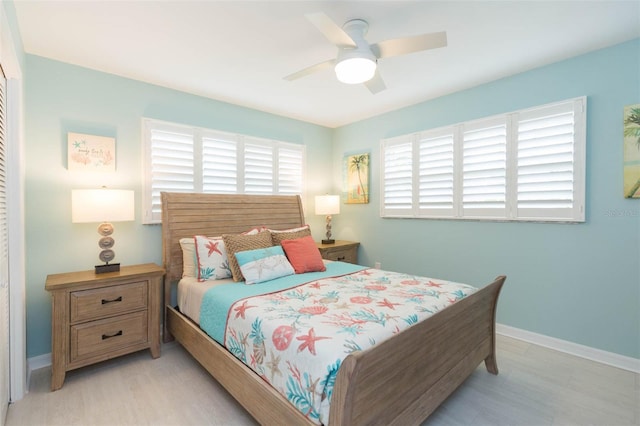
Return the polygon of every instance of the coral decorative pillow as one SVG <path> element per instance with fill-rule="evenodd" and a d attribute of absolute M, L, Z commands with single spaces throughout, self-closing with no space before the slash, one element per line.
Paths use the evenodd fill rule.
<path fill-rule="evenodd" d="M 235 281 L 242 281 L 244 278 L 235 256 L 235 253 L 254 249 L 272 247 L 271 234 L 268 232 L 260 232 L 252 235 L 238 234 L 226 234 L 222 236 L 226 248 L 233 279 Z"/>
<path fill-rule="evenodd" d="M 286 255 L 294 269 L 296 274 L 308 272 L 314 272 L 325 271 L 326 269 L 320 253 L 315 242 L 311 236 L 307 236 L 297 239 L 283 240 L 281 243 L 283 249 Z"/>
<path fill-rule="evenodd" d="M 282 240 L 287 240 L 300 238 L 306 236 L 311 236 L 310 228 L 308 224 L 298 228 L 294 228 L 286 230 L 274 230 L 268 229 L 271 234 L 273 245 L 281 245 Z"/>
<path fill-rule="evenodd" d="M 221 279 L 228 278 L 232 276 L 228 258 L 226 251 L 224 242 L 221 237 L 216 237 L 194 236 L 198 267 L 198 281 L 202 281 L 214 279 Z"/>
<path fill-rule="evenodd" d="M 282 249 L 279 245 L 271 247 L 245 251 L 234 253 L 245 280 L 246 284 L 251 285 L 294 274 L 294 270 L 286 258 Z"/>

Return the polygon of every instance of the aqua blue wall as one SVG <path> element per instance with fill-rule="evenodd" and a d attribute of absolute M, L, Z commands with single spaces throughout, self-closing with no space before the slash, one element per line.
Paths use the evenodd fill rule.
<path fill-rule="evenodd" d="M 50 302 L 43 285 L 47 274 L 89 268 L 95 263 L 97 235 L 93 226 L 70 223 L 70 189 L 103 185 L 135 189 L 139 207 L 142 184 L 140 120 L 143 116 L 302 143 L 307 146 L 309 196 L 341 188 L 341 164 L 344 153 L 371 152 L 372 203 L 365 205 L 346 205 L 334 220 L 335 237 L 362 241 L 360 263 L 382 262 L 384 268 L 452 279 L 480 285 L 501 273 L 509 276 L 498 311 L 498 321 L 507 325 L 640 359 L 640 201 L 622 199 L 622 106 L 640 102 L 640 40 L 619 45 L 333 130 L 29 55 L 26 60 L 27 355 L 31 357 L 50 352 Z M 379 218 L 379 139 L 583 95 L 588 96 L 587 201 L 587 222 L 581 225 L 384 219 Z M 70 131 L 112 136 L 117 139 L 117 172 L 105 175 L 83 174 L 66 170 L 66 133 Z M 116 224 L 116 256 L 123 263 L 160 262 L 160 227 L 141 225 L 139 210 L 136 222 Z M 322 223 L 313 215 L 307 216 L 317 239 L 322 235 Z M 333 163 L 333 175 L 324 175 L 328 165 Z"/>
<path fill-rule="evenodd" d="M 632 41 L 379 116 L 337 129 L 334 133 L 334 186 L 338 188 L 341 177 L 339 164 L 344 153 L 371 152 L 371 203 L 367 205 L 349 205 L 344 207 L 334 223 L 334 234 L 340 238 L 361 240 L 360 262 L 371 265 L 380 260 L 384 269 L 403 271 L 482 285 L 501 273 L 509 276 L 499 304 L 498 321 L 503 324 L 631 357 L 640 359 L 640 200 L 624 199 L 622 195 L 622 112 L 625 105 L 640 103 L 640 39 Z M 441 220 L 383 219 L 379 216 L 379 139 L 390 137 L 566 99 L 587 95 L 587 149 L 586 224 L 505 223 Z"/>
<path fill-rule="evenodd" d="M 324 168 L 331 160 L 331 130 L 326 128 L 111 75 L 31 55 L 26 55 L 26 217 L 27 276 L 26 291 L 27 335 L 27 357 L 50 353 L 50 299 L 43 287 L 47 274 L 90 269 L 98 262 L 97 232 L 95 224 L 71 224 L 70 195 L 72 189 L 108 186 L 113 188 L 134 189 L 136 193 L 136 222 L 115 223 L 116 259 L 124 265 L 151 262 L 161 263 L 161 238 L 159 225 L 141 225 L 142 155 L 141 117 L 146 117 L 269 138 L 305 145 L 308 160 L 307 189 L 310 196 L 322 194 L 328 191 Z M 116 171 L 112 173 L 72 172 L 66 169 L 67 131 L 116 137 Z M 320 239 L 323 224 L 321 218 L 311 214 L 307 219 Z"/>

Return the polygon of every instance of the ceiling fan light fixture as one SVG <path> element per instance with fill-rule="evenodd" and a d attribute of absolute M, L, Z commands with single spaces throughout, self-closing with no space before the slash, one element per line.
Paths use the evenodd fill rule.
<path fill-rule="evenodd" d="M 348 57 L 338 62 L 335 66 L 335 72 L 338 79 L 340 81 L 347 84 L 358 84 L 366 82 L 373 78 L 376 70 L 376 61 L 367 57 Z"/>

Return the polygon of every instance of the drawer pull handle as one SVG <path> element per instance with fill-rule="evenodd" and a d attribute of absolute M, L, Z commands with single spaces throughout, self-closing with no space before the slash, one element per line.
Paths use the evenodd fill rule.
<path fill-rule="evenodd" d="M 122 330 L 119 330 L 117 333 L 109 335 L 105 334 L 102 335 L 102 340 L 104 340 L 115 337 L 120 336 L 124 333 L 123 332 Z"/>
<path fill-rule="evenodd" d="M 346 256 L 341 256 L 343 257 L 338 257 L 337 259 L 338 261 L 342 261 L 345 260 Z"/>
<path fill-rule="evenodd" d="M 109 300 L 105 299 L 101 299 L 103 300 L 101 301 L 103 305 L 105 304 L 117 302 L 121 302 L 122 300 L 122 296 L 120 296 L 117 298 Z"/>

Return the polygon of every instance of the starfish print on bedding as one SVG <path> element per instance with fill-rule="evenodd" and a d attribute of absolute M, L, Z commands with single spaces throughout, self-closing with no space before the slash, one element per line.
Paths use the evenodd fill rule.
<path fill-rule="evenodd" d="M 395 307 L 393 306 L 400 305 L 400 303 L 393 303 L 386 298 L 383 299 L 385 300 L 377 302 L 377 305 L 381 307 L 387 307 L 393 310 L 395 310 Z"/>
<path fill-rule="evenodd" d="M 301 352 L 308 348 L 311 354 L 316 355 L 315 344 L 316 341 L 326 339 L 330 339 L 330 337 L 322 337 L 320 336 L 316 337 L 314 329 L 310 328 L 306 336 L 299 336 L 295 338 L 304 342 L 298 347 L 298 352 Z"/>
<path fill-rule="evenodd" d="M 317 281 L 309 285 L 312 288 L 319 289 L 321 288 L 321 284 Z"/>
<path fill-rule="evenodd" d="M 280 370 L 279 366 L 281 358 L 281 356 L 276 356 L 270 349 L 271 357 L 271 361 L 267 361 L 266 364 L 267 368 L 271 371 L 271 380 L 273 381 L 274 377 L 276 374 L 282 376 L 282 372 Z"/>
<path fill-rule="evenodd" d="M 222 253 L 218 247 L 220 241 L 215 241 L 217 242 L 211 241 L 209 241 L 206 245 L 206 246 L 208 249 L 208 257 L 209 257 L 215 252 L 221 255 L 222 257 Z"/>
<path fill-rule="evenodd" d="M 243 301 L 242 305 L 234 308 L 234 310 L 236 313 L 235 319 L 241 317 L 242 319 L 246 319 L 245 314 L 246 310 L 256 306 L 251 305 L 247 305 L 248 301 L 244 300 L 246 301 Z"/>

